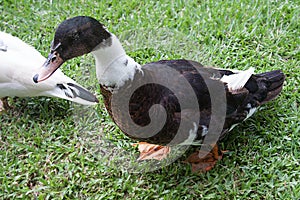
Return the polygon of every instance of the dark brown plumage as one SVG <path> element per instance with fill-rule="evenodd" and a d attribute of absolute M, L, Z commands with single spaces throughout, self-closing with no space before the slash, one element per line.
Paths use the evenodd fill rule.
<path fill-rule="evenodd" d="M 40 73 L 34 76 L 34 82 L 42 81 L 47 78 L 68 59 L 92 52 L 96 61 L 97 77 L 99 81 L 106 108 L 113 120 L 127 136 L 135 140 L 169 146 L 183 143 L 187 145 L 193 144 L 194 139 L 204 141 L 213 147 L 206 157 L 201 157 L 198 151 L 191 155 L 187 161 L 192 164 L 195 170 L 210 170 L 220 157 L 220 151 L 216 143 L 220 140 L 237 124 L 243 121 L 253 114 L 256 108 L 278 96 L 282 88 L 285 77 L 283 73 L 279 70 L 254 75 L 251 70 L 235 74 L 233 71 L 203 67 L 199 62 L 185 60 L 163 60 L 147 64 L 142 67 L 127 55 L 116 36 L 106 30 L 101 23 L 90 17 L 79 16 L 64 21 L 56 31 L 53 47 L 46 63 Z M 158 148 L 154 144 L 149 152 L 145 151 L 147 156 L 152 151 L 159 149 L 163 152 L 169 152 L 171 149 Z M 156 158 L 161 159 L 164 155 Z"/>
<path fill-rule="evenodd" d="M 226 94 L 227 105 L 226 110 L 226 118 L 220 138 L 224 138 L 230 127 L 245 120 L 251 108 L 255 108 L 274 98 L 280 93 L 284 80 L 284 74 L 279 70 L 252 76 L 243 89 L 234 93 L 229 92 L 225 84 L 215 79 L 211 79 L 214 73 L 220 76 L 233 74 L 228 70 L 218 70 L 210 68 L 205 68 L 199 63 L 193 61 L 181 60 L 169 60 L 146 64 L 142 67 L 144 74 L 137 73 L 132 81 L 127 81 L 125 85 L 114 93 L 115 96 L 121 98 L 128 92 L 128 88 L 132 82 L 144 81 L 145 77 L 153 79 L 153 82 L 159 82 L 156 80 L 166 78 L 167 74 L 160 74 L 158 69 L 154 65 L 168 65 L 180 73 L 191 85 L 197 97 L 200 113 L 200 118 L 197 139 L 202 139 L 203 127 L 209 128 L 211 111 L 211 101 L 209 91 L 205 82 L 213 82 L 212 84 L 222 85 Z M 181 94 L 179 97 L 174 95 L 172 91 L 162 85 L 156 84 L 147 84 L 134 91 L 130 99 L 129 108 L 131 119 L 121 112 L 112 113 L 111 102 L 112 93 L 105 87 L 101 85 L 101 93 L 103 94 L 106 107 L 115 122 L 125 134 L 134 139 L 155 144 L 165 145 L 170 143 L 177 133 L 180 122 L 188 123 L 186 131 L 193 128 L 193 122 L 189 120 L 189 116 L 196 114 L 189 108 L 187 103 L 187 107 L 181 107 L 178 98 L 182 98 L 186 103 L 189 99 L 190 93 L 185 93 L 186 89 L 181 86 L 177 81 L 179 77 L 172 77 L 172 83 Z M 133 134 L 134 130 L 130 127 L 132 119 L 138 126 L 145 126 L 150 123 L 149 110 L 154 104 L 159 104 L 163 106 L 167 113 L 167 119 L 163 128 L 155 135 L 151 137 L 144 137 L 143 134 L 147 135 L 147 133 L 142 133 L 138 136 Z M 188 131 L 177 140 L 178 143 L 182 142 L 188 138 Z M 157 113 L 162 112 L 157 109 Z M 117 109 L 122 110 L 119 106 Z"/>

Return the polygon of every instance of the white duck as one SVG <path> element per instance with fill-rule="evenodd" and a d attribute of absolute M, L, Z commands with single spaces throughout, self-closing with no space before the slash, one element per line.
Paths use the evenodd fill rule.
<path fill-rule="evenodd" d="M 68 100 L 85 105 L 93 105 L 99 102 L 98 100 L 94 95 L 70 78 L 65 75 L 58 69 L 55 74 L 45 81 L 38 84 L 34 83 L 32 79 L 33 76 L 43 63 L 45 62 L 46 58 L 41 55 L 38 51 L 18 38 L 4 32 L 0 32 L 0 99 L 0 110 L 7 109 L 8 105 L 5 97 L 24 97 L 43 96 L 56 97 Z"/>

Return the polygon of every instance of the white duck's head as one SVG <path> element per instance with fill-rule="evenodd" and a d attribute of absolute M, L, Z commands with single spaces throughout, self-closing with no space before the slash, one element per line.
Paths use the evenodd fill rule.
<path fill-rule="evenodd" d="M 95 19 L 91 17 L 83 16 L 78 16 L 73 18 L 65 20 L 60 24 L 56 30 L 53 42 L 52 41 L 50 52 L 46 61 L 43 65 L 40 71 L 33 78 L 34 82 L 39 82 L 44 80 L 48 78 L 66 61 L 75 57 L 90 53 L 96 49 L 109 47 L 112 43 L 112 38 L 114 35 L 109 32 L 100 22 Z"/>

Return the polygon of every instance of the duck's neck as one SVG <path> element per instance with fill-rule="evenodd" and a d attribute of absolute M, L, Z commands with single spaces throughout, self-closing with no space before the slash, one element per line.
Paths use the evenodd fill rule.
<path fill-rule="evenodd" d="M 128 80 L 133 79 L 134 75 L 137 70 L 141 70 L 141 66 L 137 63 L 130 57 L 126 55 L 126 53 L 117 37 L 112 34 L 112 37 L 107 41 L 107 46 L 102 46 L 91 52 L 96 60 L 96 71 L 98 80 L 100 84 L 109 87 L 120 87 Z"/>

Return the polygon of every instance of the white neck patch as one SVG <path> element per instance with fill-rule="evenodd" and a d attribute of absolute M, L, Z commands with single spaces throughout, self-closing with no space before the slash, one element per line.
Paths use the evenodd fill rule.
<path fill-rule="evenodd" d="M 107 47 L 101 47 L 92 52 L 93 55 L 96 61 L 96 68 L 97 78 L 100 84 L 106 86 L 110 86 L 119 87 L 123 85 L 127 80 L 132 80 L 136 71 L 137 70 L 141 70 L 141 66 L 137 63 L 130 57 L 126 53 L 117 37 L 113 33 L 111 38 L 112 44 Z"/>

